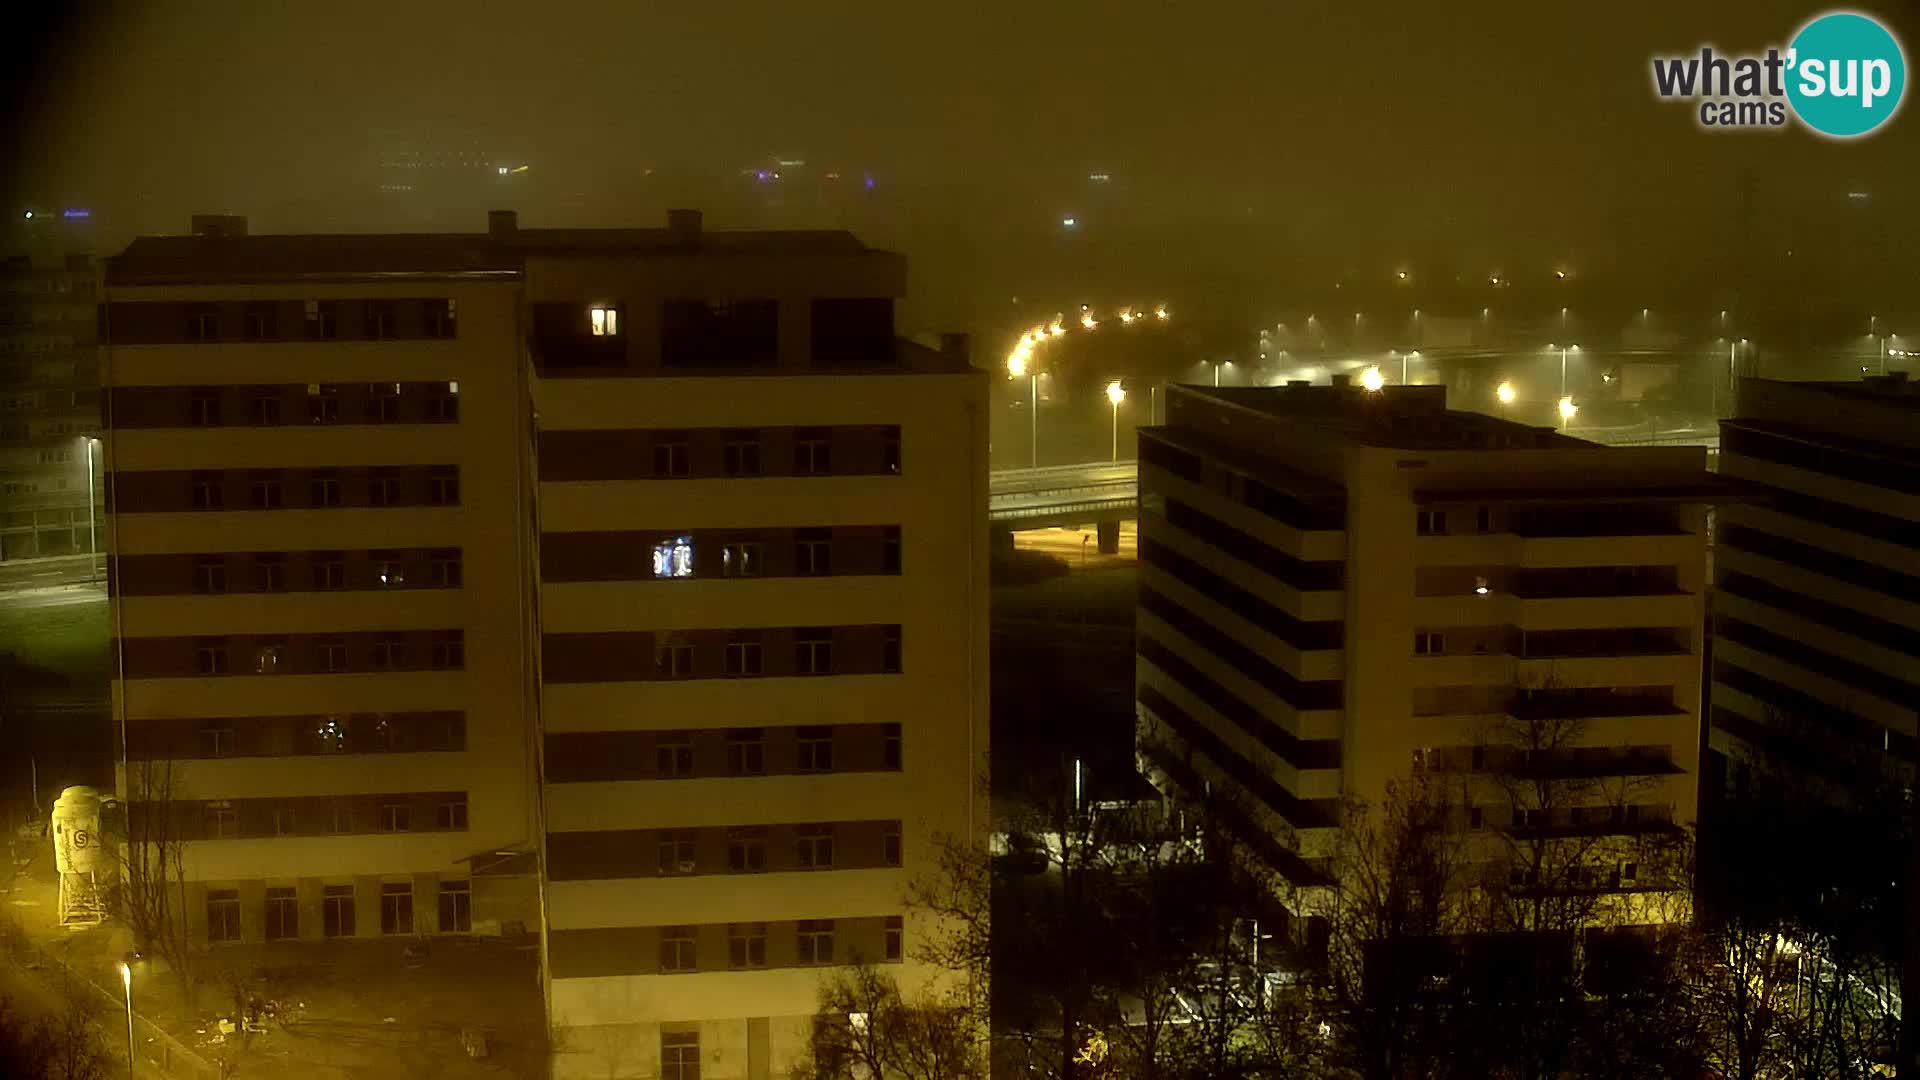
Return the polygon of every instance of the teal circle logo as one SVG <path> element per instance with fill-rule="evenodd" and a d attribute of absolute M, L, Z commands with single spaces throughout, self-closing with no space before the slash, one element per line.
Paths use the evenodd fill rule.
<path fill-rule="evenodd" d="M 1815 131 L 1831 137 L 1849 138 L 1869 133 L 1889 120 L 1899 108 L 1905 84 L 1905 59 L 1897 39 L 1874 18 L 1843 11 L 1822 16 L 1804 26 L 1790 44 L 1787 95 L 1797 117 Z"/>

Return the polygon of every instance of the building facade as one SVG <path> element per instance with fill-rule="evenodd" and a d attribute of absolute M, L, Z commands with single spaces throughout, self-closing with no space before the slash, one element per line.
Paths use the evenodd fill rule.
<path fill-rule="evenodd" d="M 905 262 L 842 233 L 707 233 L 695 212 L 675 212 L 668 230 L 533 230 L 500 211 L 483 234 L 250 238 L 239 221 L 200 221 L 200 235 L 140 240 L 110 264 L 105 309 L 116 711 L 124 732 L 123 794 L 150 805 L 133 830 L 167 828 L 187 843 L 191 917 L 209 942 L 429 933 L 538 932 L 557 1075 L 782 1076 L 806 1047 L 822 979 L 852 963 L 884 964 L 911 991 L 940 977 L 912 959 L 922 926 L 904 905 L 909 881 L 935 868 L 941 839 L 982 836 L 987 742 L 984 376 L 968 367 L 963 338 L 926 348 L 895 338 L 892 309 L 905 289 Z"/>
<path fill-rule="evenodd" d="M 0 273 L 0 500 L 0 561 L 83 554 L 102 547 L 96 438 L 100 428 L 99 387 L 95 354 L 95 268 L 90 256 L 71 255 L 53 259 L 10 257 Z"/>
<path fill-rule="evenodd" d="M 1709 769 L 1713 785 L 1738 796 L 1758 769 L 1839 798 L 1882 782 L 1912 783 L 1920 677 L 1920 388 L 1899 373 L 1852 382 L 1792 382 L 1751 378 L 1741 380 L 1738 415 L 1722 424 L 1720 470 L 1764 493 L 1766 498 L 1724 508 L 1716 517 L 1714 638 Z"/>
<path fill-rule="evenodd" d="M 1448 817 L 1496 891 L 1548 885 L 1516 857 L 1533 838 L 1669 833 L 1693 816 L 1703 615 L 1704 506 L 1710 490 L 1701 448 L 1608 449 L 1540 429 L 1446 408 L 1444 387 L 1276 386 L 1269 388 L 1171 388 L 1165 426 L 1142 431 L 1137 694 L 1143 767 L 1162 790 L 1182 796 L 1225 791 L 1241 835 L 1295 887 L 1329 884 L 1345 799 L 1377 808 L 1415 776 L 1444 779 Z M 1582 889 L 1631 894 L 1641 875 L 1618 844 L 1591 844 L 1584 865 L 1558 868 Z M 1533 780 L 1567 777 L 1557 803 Z"/>

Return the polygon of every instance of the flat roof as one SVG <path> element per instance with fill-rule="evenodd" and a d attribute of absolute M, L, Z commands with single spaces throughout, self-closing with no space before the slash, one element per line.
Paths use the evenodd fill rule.
<path fill-rule="evenodd" d="M 106 259 L 108 285 L 152 284 L 236 283 L 307 279 L 375 279 L 389 277 L 513 277 L 522 274 L 527 256 L 584 254 L 717 257 L 767 255 L 853 256 L 879 253 L 845 230 L 704 230 L 691 234 L 659 229 L 519 229 L 498 238 L 487 233 L 371 233 L 151 236 L 134 239 L 122 253 Z"/>
<path fill-rule="evenodd" d="M 1565 449 L 1605 450 L 1601 445 L 1562 434 L 1551 428 L 1536 427 L 1483 414 L 1447 409 L 1444 386 L 1389 386 L 1373 392 L 1357 385 L 1286 385 L 1266 387 L 1183 387 L 1189 391 L 1258 414 L 1320 429 L 1333 438 L 1361 446 L 1420 451 L 1462 450 L 1467 451 Z"/>

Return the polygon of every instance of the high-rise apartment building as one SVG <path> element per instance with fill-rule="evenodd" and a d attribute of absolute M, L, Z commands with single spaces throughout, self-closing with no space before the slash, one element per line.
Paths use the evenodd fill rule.
<path fill-rule="evenodd" d="M 1698 733 L 1705 505 L 1712 491 L 1701 448 L 1610 449 L 1496 418 L 1446 409 L 1444 387 L 1171 388 L 1165 426 L 1142 431 L 1137 691 L 1144 767 L 1162 789 L 1191 796 L 1210 790 L 1235 794 L 1240 832 L 1296 886 L 1326 883 L 1344 797 L 1379 806 L 1418 769 L 1453 777 L 1452 824 L 1485 840 L 1478 845 L 1491 886 L 1532 887 L 1533 868 L 1502 864 L 1505 837 L 1629 836 L 1673 829 L 1693 816 Z M 1627 858 L 1566 869 L 1574 884 L 1606 893 L 1634 890 L 1639 869 Z M 1513 778 L 1579 778 L 1569 804 L 1518 796 Z"/>
<path fill-rule="evenodd" d="M 1720 471 L 1765 493 L 1765 498 L 1723 508 L 1716 516 L 1714 627 L 1709 779 L 1737 796 L 1758 769 L 1841 801 L 1877 782 L 1911 777 L 1915 757 L 1916 701 L 1920 699 L 1920 386 L 1898 373 L 1854 382 L 1788 382 L 1747 377 L 1740 383 L 1738 416 L 1722 423 Z"/>
<path fill-rule="evenodd" d="M 53 260 L 22 256 L 8 258 L 0 272 L 0 501 L 0 561 L 85 553 L 102 539 L 98 510 L 97 457 L 90 439 L 100 431 L 99 386 L 95 361 L 95 271 L 88 255 L 70 255 Z"/>
<path fill-rule="evenodd" d="M 984 376 L 968 367 L 963 338 L 926 348 L 895 338 L 892 304 L 905 293 L 905 261 L 840 233 L 710 233 L 690 211 L 653 230 L 533 230 L 500 211 L 481 235 L 252 237 L 239 222 L 205 221 L 207 235 L 139 240 L 110 265 L 104 365 L 111 396 L 116 684 L 136 798 L 146 760 L 167 762 L 209 941 L 538 928 L 557 1075 L 783 1076 L 808 1041 L 822 978 L 853 962 L 881 964 L 911 991 L 940 976 L 912 958 L 928 927 L 904 905 L 910 880 L 935 868 L 940 839 L 982 835 L 987 738 Z M 544 867 L 536 906 L 530 879 L 482 871 L 520 851 Z"/>

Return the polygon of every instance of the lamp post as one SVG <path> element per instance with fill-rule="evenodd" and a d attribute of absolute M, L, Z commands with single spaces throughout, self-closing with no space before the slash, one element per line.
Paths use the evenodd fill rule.
<path fill-rule="evenodd" d="M 1010 354 L 1007 363 L 1010 376 L 1018 378 L 1025 374 L 1029 379 L 1030 387 L 1030 457 L 1032 469 L 1038 469 L 1037 416 L 1037 373 L 1029 372 L 1029 362 L 1030 348 L 1023 338 L 1023 343 Z"/>
<path fill-rule="evenodd" d="M 98 550 L 96 538 L 95 484 L 94 449 L 98 441 L 95 437 L 84 436 L 87 478 L 89 542 L 89 582 L 97 580 L 98 574 Z"/>
<path fill-rule="evenodd" d="M 1517 398 L 1517 392 L 1511 381 L 1502 381 L 1496 389 L 1495 394 L 1500 405 L 1503 417 L 1507 415 L 1509 408 Z"/>
<path fill-rule="evenodd" d="M 1125 399 L 1126 393 L 1120 381 L 1114 380 L 1109 383 L 1106 389 L 1106 394 L 1112 408 L 1112 461 L 1117 462 L 1118 458 L 1118 408 Z"/>
<path fill-rule="evenodd" d="M 1563 430 L 1577 413 L 1578 408 L 1571 397 L 1563 396 L 1558 403 L 1558 410 Z"/>
<path fill-rule="evenodd" d="M 135 1063 L 136 1057 L 134 1027 L 134 1016 L 131 998 L 131 970 L 130 963 L 124 961 L 119 964 L 124 986 L 127 1018 L 127 1042 L 128 1074 L 129 1080 L 135 1080 Z"/>

